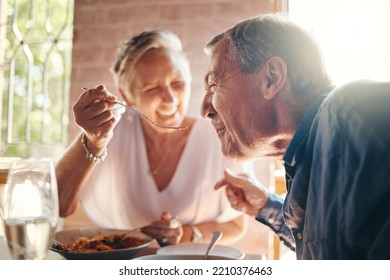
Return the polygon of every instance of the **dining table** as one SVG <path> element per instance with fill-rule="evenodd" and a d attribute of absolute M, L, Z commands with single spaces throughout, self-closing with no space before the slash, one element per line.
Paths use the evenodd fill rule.
<path fill-rule="evenodd" d="M 0 260 L 12 260 L 12 256 L 11 255 L 8 248 L 6 239 L 4 235 L 0 235 Z M 133 259 L 141 256 L 150 255 L 156 254 L 157 251 L 160 247 L 154 239 L 150 245 L 133 256 Z M 57 253 L 50 250 L 49 250 L 47 255 L 45 259 L 48 260 L 66 260 L 64 257 Z M 264 260 L 265 256 L 263 255 L 251 254 L 245 254 L 244 258 L 242 259 L 247 260 Z"/>

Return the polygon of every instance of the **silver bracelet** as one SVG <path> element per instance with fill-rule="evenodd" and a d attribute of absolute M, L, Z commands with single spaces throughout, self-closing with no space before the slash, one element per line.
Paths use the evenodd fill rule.
<path fill-rule="evenodd" d="M 85 133 L 83 133 L 81 138 L 81 142 L 85 150 L 86 154 L 86 158 L 90 160 L 93 163 L 98 163 L 103 162 L 107 155 L 107 148 L 105 147 L 102 154 L 99 156 L 97 156 L 90 152 L 87 147 L 87 139 Z"/>

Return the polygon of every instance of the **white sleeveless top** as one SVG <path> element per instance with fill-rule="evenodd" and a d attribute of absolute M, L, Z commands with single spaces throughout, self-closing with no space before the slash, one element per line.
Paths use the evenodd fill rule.
<path fill-rule="evenodd" d="M 223 223 L 234 219 L 243 214 L 231 208 L 224 190 L 214 190 L 215 183 L 222 178 L 224 169 L 228 167 L 237 172 L 254 172 L 250 163 L 240 164 L 229 161 L 222 156 L 220 142 L 212 126 L 208 120 L 200 119 L 196 120 L 192 128 L 176 170 L 169 184 L 163 191 L 159 192 L 152 176 L 148 173 L 149 166 L 141 123 L 138 116 L 125 113 L 115 129 L 113 138 L 108 146 L 108 155 L 104 162 L 98 164 L 88 180 L 79 193 L 79 198 L 82 206 L 91 220 L 101 227 L 131 229 L 147 225 L 160 218 L 162 212 L 167 211 L 180 219 L 183 224 L 195 224 L 214 221 Z"/>

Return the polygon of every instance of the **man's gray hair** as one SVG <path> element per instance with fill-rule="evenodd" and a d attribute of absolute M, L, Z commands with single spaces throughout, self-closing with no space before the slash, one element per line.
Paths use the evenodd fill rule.
<path fill-rule="evenodd" d="M 207 44 L 205 49 L 206 53 L 211 53 L 215 45 L 221 40 L 226 39 L 229 44 L 228 56 L 231 62 L 240 65 L 243 73 L 252 73 L 260 70 L 268 59 L 274 56 L 282 58 L 287 63 L 287 75 L 292 84 L 295 93 L 300 96 L 313 95 L 324 93 L 328 91 L 332 88 L 332 84 L 322 60 L 321 52 L 316 42 L 311 34 L 289 20 L 284 15 L 270 14 L 263 14 L 243 21 L 231 28 L 216 36 Z"/>

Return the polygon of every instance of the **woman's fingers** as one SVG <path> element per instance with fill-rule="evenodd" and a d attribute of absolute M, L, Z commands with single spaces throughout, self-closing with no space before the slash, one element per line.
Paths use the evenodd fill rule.
<path fill-rule="evenodd" d="M 141 229 L 142 232 L 154 238 L 159 242 L 160 246 L 164 246 L 170 244 L 174 244 L 179 243 L 183 234 L 183 230 L 181 222 L 177 218 L 173 218 L 169 213 L 165 212 L 161 216 L 161 220 L 155 221 L 149 225 L 142 228 Z"/>
<path fill-rule="evenodd" d="M 97 96 L 93 92 L 91 93 L 92 90 L 89 90 L 84 93 L 76 103 L 73 108 L 73 110 L 78 121 L 86 120 L 93 120 L 98 117 L 108 119 L 113 116 L 124 112 L 123 108 L 118 107 L 115 101 L 111 101 L 110 98 L 101 100 L 94 98 Z"/>
<path fill-rule="evenodd" d="M 104 85 L 99 85 L 97 87 L 85 90 L 79 98 L 80 104 L 86 108 L 91 105 L 97 103 L 99 103 L 99 101 L 105 101 L 115 103 L 113 102 L 117 101 L 117 97 L 109 92 L 105 87 Z"/>
<path fill-rule="evenodd" d="M 120 120 L 122 111 L 118 108 L 116 108 L 113 106 L 106 106 L 105 110 L 100 109 L 94 110 L 96 109 L 87 109 L 81 114 L 80 114 L 76 120 L 77 124 L 81 123 L 91 127 L 98 127 L 103 125 L 112 120 L 113 123 Z"/>
<path fill-rule="evenodd" d="M 172 218 L 172 217 L 171 213 L 165 211 L 163 212 L 162 212 L 161 216 L 161 220 L 171 220 Z"/>
<path fill-rule="evenodd" d="M 76 124 L 83 129 L 86 134 L 89 141 L 89 145 L 97 147 L 104 146 L 112 137 L 114 128 L 119 121 L 124 110 L 124 108 L 120 107 L 116 104 L 117 98 L 107 90 L 102 84 L 94 88 L 86 90 L 82 93 L 79 99 L 73 107 L 74 115 Z"/>
<path fill-rule="evenodd" d="M 73 112 L 74 110 L 76 120 L 80 122 L 84 121 L 92 120 L 103 113 L 109 112 L 101 118 L 107 118 L 111 115 L 110 110 L 115 109 L 115 108 L 117 98 L 105 89 L 104 85 L 100 85 L 93 89 L 89 89 L 83 92 L 76 103 L 73 107 Z M 99 125 L 105 121 L 101 121 Z"/>
<path fill-rule="evenodd" d="M 178 218 L 176 217 L 172 217 L 172 215 L 171 214 L 167 212 L 163 212 L 160 220 L 157 220 L 151 223 L 150 225 L 155 227 L 157 228 L 161 228 L 176 229 L 182 226 L 182 225 Z"/>

